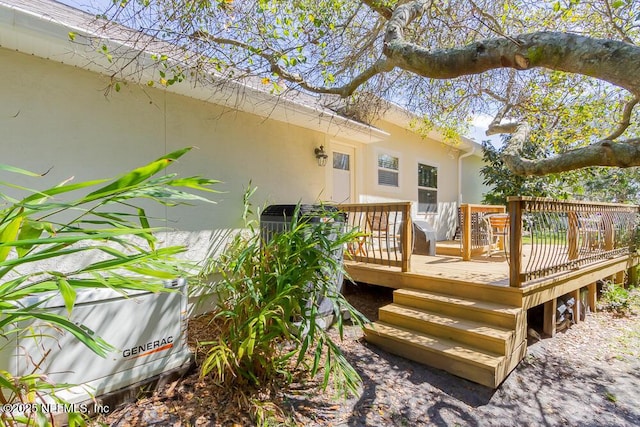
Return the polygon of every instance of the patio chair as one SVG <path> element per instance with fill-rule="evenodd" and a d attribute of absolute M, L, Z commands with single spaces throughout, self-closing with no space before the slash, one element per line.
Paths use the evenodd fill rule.
<path fill-rule="evenodd" d="M 508 247 L 509 231 L 509 214 L 505 213 L 499 213 L 495 214 L 490 214 L 482 216 L 486 225 L 488 236 L 488 248 L 486 256 L 489 257 L 496 252 L 506 252 Z"/>
<path fill-rule="evenodd" d="M 366 228 L 370 236 L 370 243 L 372 249 L 381 253 L 383 250 L 388 252 L 395 247 L 395 242 L 392 241 L 394 237 L 389 234 L 390 218 L 388 211 L 375 211 L 367 213 L 366 220 L 367 221 Z"/>

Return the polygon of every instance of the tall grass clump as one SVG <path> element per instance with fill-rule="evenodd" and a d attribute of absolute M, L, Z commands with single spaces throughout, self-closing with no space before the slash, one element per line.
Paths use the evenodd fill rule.
<path fill-rule="evenodd" d="M 214 320 L 220 328 L 219 336 L 204 344 L 208 350 L 200 373 L 222 384 L 243 384 L 260 388 L 290 383 L 293 378 L 292 371 L 301 371 L 310 378 L 323 371 L 321 385 L 324 390 L 331 382 L 335 391 L 344 395 L 357 392 L 361 380 L 358 374 L 341 352 L 330 332 L 322 326 L 326 316 L 318 308 L 322 301 L 330 301 L 337 334 L 342 340 L 345 318 L 359 325 L 366 319 L 346 301 L 335 281 L 343 275 L 342 248 L 357 236 L 356 231 L 343 231 L 344 219 L 336 212 L 327 211 L 313 214 L 322 216 L 322 222 L 299 212 L 299 205 L 294 215 L 287 219 L 286 227 L 268 236 L 255 230 L 255 225 L 251 224 L 248 232 L 238 234 L 222 256 L 210 262 L 205 272 L 218 274 L 221 279 L 214 285 L 219 299 L 219 305 Z"/>

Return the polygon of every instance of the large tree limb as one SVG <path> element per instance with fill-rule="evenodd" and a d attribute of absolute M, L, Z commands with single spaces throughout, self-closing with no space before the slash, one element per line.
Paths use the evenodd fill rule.
<path fill-rule="evenodd" d="M 579 74 L 603 80 L 626 89 L 635 95 L 640 95 L 640 73 L 636 72 L 640 67 L 640 47 L 625 42 L 607 39 L 600 39 L 573 34 L 544 31 L 508 37 L 500 37 L 477 42 L 458 48 L 432 50 L 406 41 L 404 37 L 404 29 L 412 22 L 424 14 L 428 1 L 417 0 L 397 7 L 388 23 L 385 36 L 384 53 L 395 66 L 428 78 L 449 79 L 465 75 L 478 74 L 494 69 L 509 68 L 524 70 L 539 67 Z"/>
<path fill-rule="evenodd" d="M 427 6 L 427 0 L 416 0 L 398 6 L 388 22 L 383 51 L 391 63 L 397 67 L 428 78 L 450 79 L 466 75 L 480 74 L 492 70 L 506 68 L 517 70 L 526 70 L 537 67 L 583 75 L 599 79 L 628 90 L 635 96 L 624 108 L 622 121 L 609 138 L 545 159 L 528 160 L 520 155 L 523 144 L 530 137 L 531 129 L 527 123 L 503 123 L 502 121 L 510 107 L 508 101 L 492 123 L 487 134 L 504 133 L 513 134 L 502 157 L 509 169 L 517 175 L 543 175 L 594 166 L 613 166 L 622 168 L 640 165 L 640 138 L 614 142 L 613 139 L 620 137 L 630 124 L 632 112 L 640 97 L 640 47 L 623 41 L 591 38 L 575 34 L 542 31 L 523 35 L 493 38 L 456 48 L 434 50 L 408 42 L 404 36 L 405 29 L 414 21 L 422 16 Z"/>
<path fill-rule="evenodd" d="M 531 160 L 521 157 L 520 152 L 524 143 L 529 137 L 532 128 L 526 123 L 518 124 L 502 156 L 504 162 L 511 171 L 518 175 L 544 175 L 595 166 L 608 166 L 624 168 L 636 166 L 640 166 L 640 138 L 637 138 L 615 142 L 608 140 L 604 140 L 582 147 L 574 149 L 550 158 Z"/>

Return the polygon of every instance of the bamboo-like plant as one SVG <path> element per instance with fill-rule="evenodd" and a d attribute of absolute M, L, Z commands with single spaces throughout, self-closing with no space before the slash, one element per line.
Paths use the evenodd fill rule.
<path fill-rule="evenodd" d="M 343 231 L 344 221 L 334 212 L 322 212 L 323 221 L 313 221 L 296 211 L 282 231 L 273 233 L 266 239 L 254 230 L 249 236 L 240 233 L 222 257 L 211 261 L 207 272 L 216 272 L 223 278 L 215 284 L 219 297 L 219 309 L 214 319 L 221 327 L 220 335 L 211 341 L 201 343 L 207 350 L 207 356 L 202 365 L 201 375 L 211 375 L 216 382 L 239 382 L 261 387 L 269 386 L 278 381 L 289 382 L 292 378 L 291 371 L 302 367 L 312 377 L 324 368 L 323 389 L 333 380 L 335 390 L 343 394 L 356 393 L 361 380 L 358 374 L 345 358 L 329 332 L 320 326 L 324 314 L 318 310 L 321 300 L 326 299 L 332 301 L 335 323 L 341 339 L 346 312 L 357 325 L 367 320 L 349 304 L 336 287 L 336 280 L 344 270 L 341 256 L 343 247 L 359 234 L 355 231 Z"/>
<path fill-rule="evenodd" d="M 212 202 L 196 191 L 214 192 L 211 186 L 218 181 L 197 177 L 179 177 L 175 174 L 158 174 L 192 148 L 186 148 L 171 153 L 116 178 L 73 183 L 69 180 L 45 190 L 33 190 L 0 180 L 0 186 L 26 193 L 23 198 L 15 198 L 0 190 L 0 349 L 12 337 L 25 332 L 19 325 L 35 320 L 69 332 L 98 355 L 105 356 L 111 348 L 106 342 L 83 326 L 74 324 L 68 317 L 47 312 L 36 305 L 24 305 L 24 297 L 45 293 L 62 296 L 68 313 L 72 313 L 78 290 L 85 288 L 108 288 L 125 293 L 127 289 L 163 291 L 161 280 L 172 279 L 184 275 L 190 265 L 176 256 L 186 249 L 178 246 L 158 247 L 154 233 L 160 228 L 152 228 L 144 206 L 150 201 L 167 206 L 198 201 Z M 38 394 L 52 392 L 54 387 L 37 374 L 16 377 L 14 373 L 0 370 L 0 404 L 31 403 Z M 51 422 L 41 412 L 27 412 L 18 415 L 1 411 L 0 425 L 19 423 L 45 425 Z M 86 256 L 94 260 L 85 265 L 63 269 L 65 257 Z M 12 166 L 0 165 L 0 171 L 31 176 L 38 175 Z M 82 418 L 76 414 L 69 417 L 70 425 L 82 423 Z"/>

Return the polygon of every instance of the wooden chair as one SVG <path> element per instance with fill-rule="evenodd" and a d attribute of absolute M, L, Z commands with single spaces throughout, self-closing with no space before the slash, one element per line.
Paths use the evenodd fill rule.
<path fill-rule="evenodd" d="M 484 215 L 483 218 L 487 227 L 488 239 L 488 250 L 485 256 L 490 257 L 495 252 L 506 251 L 508 247 L 509 231 L 509 214 L 505 213 L 498 213 L 496 214 L 492 214 Z"/>
<path fill-rule="evenodd" d="M 396 218 L 388 211 L 376 211 L 367 213 L 367 230 L 370 239 L 369 241 L 371 249 L 384 257 L 383 253 L 391 253 L 400 249 L 398 242 L 399 235 L 397 234 L 399 230 L 395 222 Z"/>

